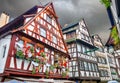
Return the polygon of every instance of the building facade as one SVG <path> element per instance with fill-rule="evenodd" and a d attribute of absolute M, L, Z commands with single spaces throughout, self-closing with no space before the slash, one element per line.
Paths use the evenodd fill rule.
<path fill-rule="evenodd" d="M 110 69 L 111 79 L 112 80 L 118 80 L 119 82 L 119 77 L 118 66 L 119 66 L 117 61 L 118 59 L 116 57 L 116 52 L 113 48 L 109 47 L 110 48 L 106 48 L 108 49 L 106 50 L 108 62 L 110 64 L 108 64 Z"/>
<path fill-rule="evenodd" d="M 71 61 L 69 63 L 69 79 L 72 80 L 79 81 L 77 82 L 84 83 L 96 83 L 100 81 L 99 71 L 98 70 L 97 59 L 95 53 L 95 51 L 93 50 L 97 49 L 93 44 L 92 40 L 89 33 L 87 26 L 84 20 L 85 19 L 83 19 L 78 22 L 73 23 L 69 24 L 66 26 L 62 28 L 63 33 L 65 41 L 66 41 L 68 49 L 69 54 L 71 58 Z"/>
<path fill-rule="evenodd" d="M 1 28 L 0 29 L 0 52 L 1 50 L 0 57 L 0 72 L 1 80 L 2 82 L 8 80 L 15 79 L 19 80 L 23 80 L 27 79 L 27 81 L 40 81 L 37 79 L 43 78 L 60 79 L 64 79 L 68 78 L 68 61 L 70 57 L 68 54 L 68 51 L 65 42 L 64 42 L 62 33 L 60 25 L 58 21 L 58 18 L 56 14 L 52 3 L 48 3 L 47 5 L 43 6 L 36 6 L 32 8 L 12 21 L 6 25 Z"/>
<path fill-rule="evenodd" d="M 109 62 L 111 61 L 108 62 L 108 56 L 106 52 L 105 51 L 105 47 L 102 42 L 101 38 L 96 34 L 97 35 L 94 35 L 92 36 L 94 44 L 94 45 L 99 49 L 95 51 L 95 53 L 97 57 L 98 66 L 100 75 L 101 82 L 106 82 L 110 80 L 112 80 L 110 68 Z"/>

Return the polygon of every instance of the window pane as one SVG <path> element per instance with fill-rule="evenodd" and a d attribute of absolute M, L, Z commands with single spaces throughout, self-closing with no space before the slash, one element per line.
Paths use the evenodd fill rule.
<path fill-rule="evenodd" d="M 54 35 L 53 37 L 53 41 L 56 45 L 57 43 L 57 39 Z"/>
<path fill-rule="evenodd" d="M 88 63 L 86 62 L 84 62 L 85 70 L 88 70 Z"/>
<path fill-rule="evenodd" d="M 40 28 L 40 35 L 44 37 L 46 37 L 46 31 L 42 28 Z"/>
<path fill-rule="evenodd" d="M 92 62 L 92 67 L 93 71 L 95 71 L 95 67 L 93 63 Z"/>
<path fill-rule="evenodd" d="M 77 44 L 77 48 L 78 52 L 81 52 L 81 45 L 79 44 Z"/>
<path fill-rule="evenodd" d="M 94 64 L 95 70 L 95 71 L 99 71 L 98 70 L 97 64 Z"/>
<path fill-rule="evenodd" d="M 29 43 L 27 43 L 27 48 L 29 46 L 33 47 L 33 44 Z"/>
<path fill-rule="evenodd" d="M 84 70 L 84 62 L 82 61 L 80 61 L 80 70 Z"/>
<path fill-rule="evenodd" d="M 84 46 L 82 46 L 82 50 L 84 54 L 85 52 L 86 51 Z"/>
<path fill-rule="evenodd" d="M 47 21 L 50 23 L 52 23 L 52 19 L 48 14 L 47 16 Z"/>
<path fill-rule="evenodd" d="M 75 72 L 75 76 L 78 77 L 79 76 L 78 72 Z"/>
<path fill-rule="evenodd" d="M 73 57 L 76 57 L 77 56 L 76 53 L 73 53 Z"/>
<path fill-rule="evenodd" d="M 88 63 L 89 70 L 91 71 L 92 69 L 91 70 L 91 65 L 92 64 Z"/>
<path fill-rule="evenodd" d="M 72 65 L 76 65 L 76 61 L 71 62 L 74 64 Z"/>
<path fill-rule="evenodd" d="M 23 40 L 20 40 L 16 42 L 15 47 L 17 50 L 18 52 L 18 50 L 22 50 L 24 46 L 24 44 Z"/>

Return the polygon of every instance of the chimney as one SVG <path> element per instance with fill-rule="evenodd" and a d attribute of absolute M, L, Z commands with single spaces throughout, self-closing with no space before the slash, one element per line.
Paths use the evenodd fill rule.
<path fill-rule="evenodd" d="M 9 22 L 9 15 L 7 13 L 3 12 L 0 16 L 0 28 L 5 25 Z"/>

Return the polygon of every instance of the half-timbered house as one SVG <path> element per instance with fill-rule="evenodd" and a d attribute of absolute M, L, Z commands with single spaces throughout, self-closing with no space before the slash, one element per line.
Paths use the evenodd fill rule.
<path fill-rule="evenodd" d="M 116 60 L 115 57 L 116 59 L 115 55 L 117 55 L 113 53 L 116 51 L 112 50 L 114 49 L 109 47 L 109 51 L 108 49 L 106 53 L 107 53 L 107 55 L 108 59 L 107 57 L 109 64 L 110 72 L 111 76 L 111 80 L 118 80 L 119 79 L 118 74 L 119 76 L 119 71 L 117 71 L 118 64 L 117 66 L 118 62 L 116 64 Z"/>
<path fill-rule="evenodd" d="M 68 49 L 69 55 L 70 53 L 71 61 L 69 63 L 69 76 L 71 80 L 81 81 L 79 82 L 81 83 L 89 83 L 91 80 L 91 83 L 95 83 L 99 82 L 100 79 L 98 70 L 97 59 L 95 54 L 95 50 L 97 49 L 93 44 L 92 40 L 90 36 L 90 34 L 88 30 L 88 28 L 84 20 L 85 19 L 80 20 L 79 22 L 75 22 L 68 24 L 64 27 L 62 29 L 65 41 L 66 41 Z"/>
<path fill-rule="evenodd" d="M 108 82 L 106 81 L 111 80 L 111 77 L 109 64 L 106 52 L 105 51 L 105 47 L 102 42 L 101 38 L 96 34 L 97 35 L 94 35 L 92 36 L 94 45 L 99 49 L 95 51 L 95 52 L 97 59 L 98 65 L 100 76 L 101 82 Z"/>
<path fill-rule="evenodd" d="M 60 24 L 59 24 L 57 15 L 56 14 L 52 3 L 49 3 L 44 6 L 40 5 L 41 6 L 35 6 L 29 10 L 12 21 L 6 25 L 1 28 L 0 29 L 0 71 L 1 81 L 4 81 L 8 79 L 16 79 L 25 80 L 23 79 L 31 80 L 31 78 L 53 78 L 63 79 L 68 78 L 68 61 L 70 57 L 69 57 L 66 45 L 65 44 L 62 33 Z"/>

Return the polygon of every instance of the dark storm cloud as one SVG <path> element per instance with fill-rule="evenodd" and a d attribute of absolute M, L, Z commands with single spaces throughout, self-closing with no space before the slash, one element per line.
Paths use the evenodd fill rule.
<path fill-rule="evenodd" d="M 15 17 L 21 14 L 35 5 L 39 4 L 40 3 L 36 0 L 2 0 L 0 3 L 0 12 L 4 11 L 10 14 L 10 16 Z"/>
<path fill-rule="evenodd" d="M 109 35 L 109 31 L 108 30 L 110 27 L 109 20 L 106 12 L 105 7 L 100 4 L 99 0 L 2 0 L 2 3 L 0 3 L 0 12 L 5 11 L 11 15 L 9 16 L 15 17 L 21 14 L 35 5 L 41 4 L 39 3 L 41 2 L 44 6 L 47 3 L 52 1 L 54 5 L 54 7 L 59 18 L 60 23 L 63 27 L 65 25 L 63 24 L 68 24 L 72 22 L 72 21 L 79 20 L 82 18 L 84 18 L 85 19 L 91 34 L 99 34 L 103 41 L 104 42 L 106 41 Z"/>

